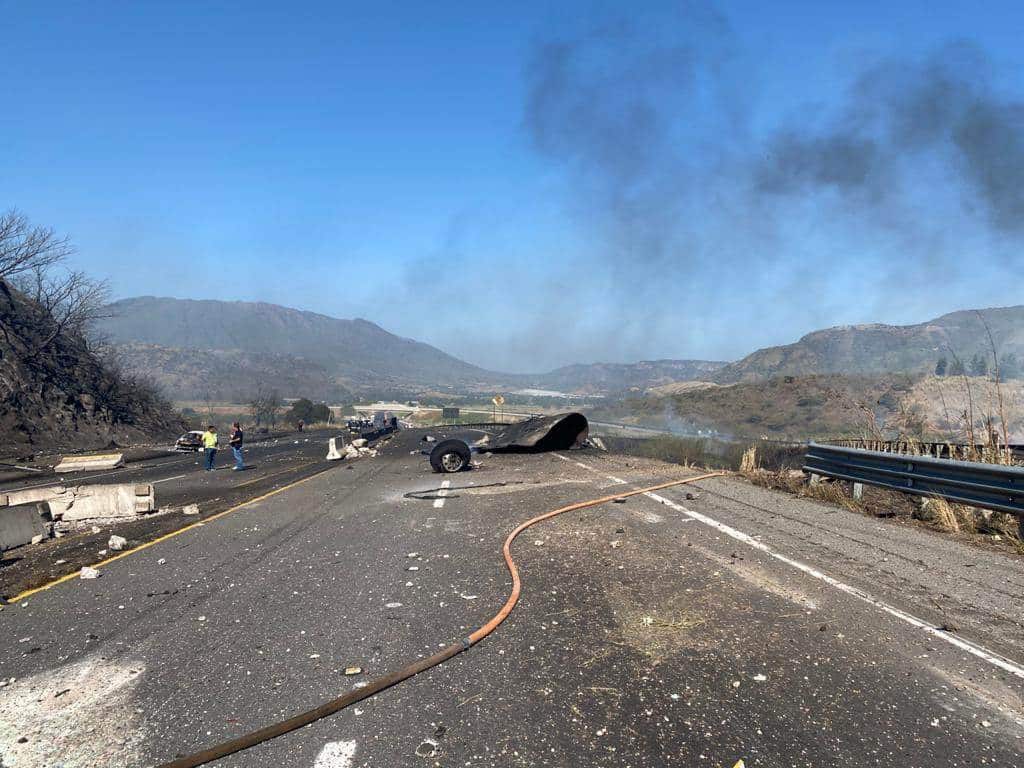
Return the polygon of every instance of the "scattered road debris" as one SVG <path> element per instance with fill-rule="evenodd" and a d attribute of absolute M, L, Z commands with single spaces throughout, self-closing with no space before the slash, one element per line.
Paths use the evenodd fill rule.
<path fill-rule="evenodd" d="M 99 578 L 101 574 L 99 570 L 88 566 L 83 566 L 80 572 L 80 579 L 94 579 Z"/>
<path fill-rule="evenodd" d="M 108 548 L 117 551 L 123 550 L 127 544 L 127 540 L 123 537 L 116 535 L 112 535 L 108 541 Z"/>

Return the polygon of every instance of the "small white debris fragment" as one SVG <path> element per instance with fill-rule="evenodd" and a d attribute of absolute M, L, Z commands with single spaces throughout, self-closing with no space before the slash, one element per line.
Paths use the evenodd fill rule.
<path fill-rule="evenodd" d="M 309 654 L 309 659 L 318 659 L 320 658 L 320 654 L 313 653 L 315 654 Z"/>
<path fill-rule="evenodd" d="M 56 561 L 55 560 L 55 565 L 61 565 L 66 563 L 67 561 L 64 559 L 60 559 Z"/>
<path fill-rule="evenodd" d="M 105 556 L 107 553 L 107 549 L 103 549 L 98 552 L 99 557 L 100 556 Z"/>
<path fill-rule="evenodd" d="M 407 554 L 407 558 L 414 558 L 419 556 L 419 552 L 411 552 Z"/>
<path fill-rule="evenodd" d="M 641 624 L 645 626 L 649 626 L 653 625 L 653 618 L 649 616 L 645 616 L 641 618 Z"/>
<path fill-rule="evenodd" d="M 197 620 L 201 622 L 203 622 L 206 620 L 206 616 L 204 615 L 200 615 Z"/>
<path fill-rule="evenodd" d="M 733 681 L 732 686 L 733 688 L 737 688 L 741 685 L 740 681 L 736 680 L 737 681 Z"/>
<path fill-rule="evenodd" d="M 679 700 L 681 696 L 677 693 L 673 693 L 669 695 L 672 700 Z"/>
<path fill-rule="evenodd" d="M 362 673 L 362 668 L 358 666 L 350 666 L 345 668 L 344 673 L 346 676 L 350 676 L 357 675 Z"/>
<path fill-rule="evenodd" d="M 462 593 L 464 594 L 460 594 L 460 597 L 465 600 L 473 600 L 477 599 L 478 595 L 469 595 Z"/>
<path fill-rule="evenodd" d="M 603 736 L 607 733 L 607 729 L 605 728 L 601 728 L 596 731 L 596 735 L 599 736 Z"/>
<path fill-rule="evenodd" d="M 402 607 L 402 603 L 398 602 L 390 602 L 385 604 L 385 607 L 390 609 Z"/>
<path fill-rule="evenodd" d="M 98 578 L 101 574 L 98 570 L 88 566 L 83 566 L 80 572 L 80 579 L 94 579 Z"/>
<path fill-rule="evenodd" d="M 940 722 L 938 718 L 934 718 L 936 719 L 932 719 L 930 725 L 933 727 L 940 727 Z"/>
<path fill-rule="evenodd" d="M 101 532 L 101 528 L 97 526 L 93 525 L 91 529 L 91 533 L 93 534 L 97 534 Z"/>
<path fill-rule="evenodd" d="M 122 550 L 127 544 L 127 539 L 121 536 L 113 535 L 108 539 L 108 547 L 113 550 L 118 551 Z"/>
<path fill-rule="evenodd" d="M 621 542 L 617 540 L 614 540 L 610 542 L 610 544 L 611 548 L 616 549 L 620 547 L 621 546 Z"/>
<path fill-rule="evenodd" d="M 166 563 L 166 559 L 162 558 L 161 558 L 157 560 L 158 565 L 162 565 Z"/>
<path fill-rule="evenodd" d="M 33 546 L 42 542 L 44 538 L 42 534 L 38 534 L 33 536 L 30 542 Z"/>
<path fill-rule="evenodd" d="M 198 515 L 200 512 L 198 504 L 194 503 L 182 507 L 181 511 L 183 515 Z"/>
<path fill-rule="evenodd" d="M 416 566 L 410 566 L 406 569 L 409 571 L 418 571 L 420 567 Z"/>
<path fill-rule="evenodd" d="M 544 545 L 545 542 L 542 540 L 534 540 L 534 542 L 533 542 L 535 546 L 540 546 Z"/>
<path fill-rule="evenodd" d="M 406 587 L 411 587 L 413 586 L 413 582 L 409 581 L 408 580 L 405 584 Z"/>
<path fill-rule="evenodd" d="M 991 725 L 990 721 L 984 720 L 982 720 L 981 725 L 985 728 L 989 728 Z"/>
<path fill-rule="evenodd" d="M 763 682 L 767 680 L 767 677 L 763 674 L 760 673 L 753 676 L 753 680 L 759 682 Z"/>

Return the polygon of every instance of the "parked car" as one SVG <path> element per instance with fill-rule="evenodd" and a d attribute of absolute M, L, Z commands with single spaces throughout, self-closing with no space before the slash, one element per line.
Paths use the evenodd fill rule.
<path fill-rule="evenodd" d="M 173 450 L 187 452 L 197 452 L 201 450 L 203 446 L 202 436 L 204 434 L 202 430 L 192 430 L 183 434 L 175 442 Z"/>

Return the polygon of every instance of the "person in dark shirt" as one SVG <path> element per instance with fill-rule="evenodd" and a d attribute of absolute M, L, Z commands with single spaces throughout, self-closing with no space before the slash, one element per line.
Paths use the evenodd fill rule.
<path fill-rule="evenodd" d="M 239 471 L 244 469 L 243 454 L 242 450 L 244 434 L 241 428 L 239 422 L 234 422 L 229 442 L 235 461 L 234 471 Z"/>

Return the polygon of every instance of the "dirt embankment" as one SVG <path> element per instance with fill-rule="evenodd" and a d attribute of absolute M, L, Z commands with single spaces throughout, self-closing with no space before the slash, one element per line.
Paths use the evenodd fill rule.
<path fill-rule="evenodd" d="M 102 448 L 112 444 L 125 445 L 171 436 L 183 427 L 181 419 L 165 401 L 145 383 L 122 374 L 99 356 L 82 337 L 54 329 L 52 319 L 37 305 L 0 280 L 0 458 L 26 455 L 42 450 L 57 450 Z"/>

